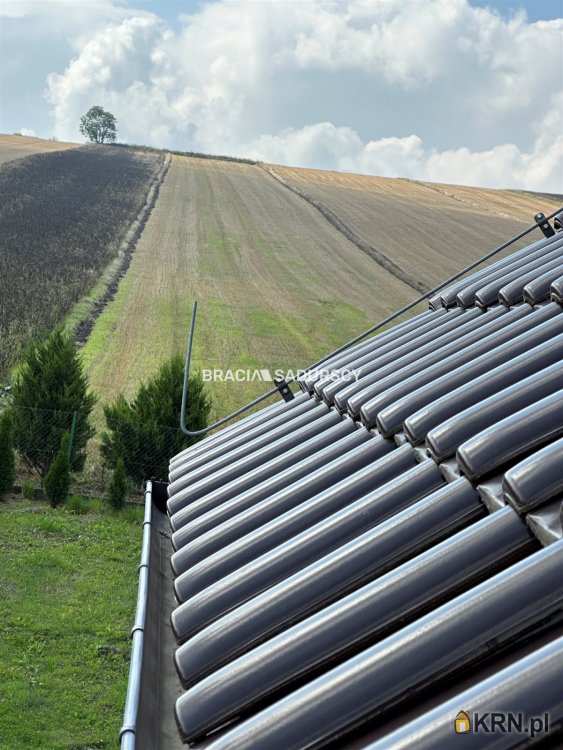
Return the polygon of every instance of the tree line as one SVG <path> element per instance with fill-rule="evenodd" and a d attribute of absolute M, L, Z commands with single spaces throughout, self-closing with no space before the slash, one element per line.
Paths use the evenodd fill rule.
<path fill-rule="evenodd" d="M 97 400 L 91 391 L 73 340 L 58 328 L 50 336 L 29 346 L 14 378 L 7 407 L 0 415 L 0 496 L 11 489 L 15 480 L 16 453 L 28 468 L 39 475 L 47 498 L 53 506 L 64 503 L 69 493 L 72 475 L 80 473 L 85 465 L 88 444 L 95 434 L 91 416 Z M 132 482 L 138 485 L 146 479 L 167 480 L 169 459 L 196 441 L 182 433 L 178 426 L 183 384 L 183 360 L 178 354 L 165 362 L 151 379 L 141 385 L 132 400 L 121 396 L 103 408 L 106 426 L 101 435 L 101 451 L 104 463 L 113 473 L 107 489 L 108 500 L 115 507 L 122 507 Z M 188 422 L 194 431 L 207 425 L 211 404 L 211 400 L 199 375 L 190 376 Z"/>

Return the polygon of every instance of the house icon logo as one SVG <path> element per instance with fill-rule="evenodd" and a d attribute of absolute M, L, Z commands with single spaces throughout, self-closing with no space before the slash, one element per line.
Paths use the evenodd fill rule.
<path fill-rule="evenodd" d="M 469 715 L 465 711 L 461 710 L 456 716 L 454 722 L 454 729 L 456 734 L 460 734 L 467 733 L 471 731 L 471 724 Z"/>

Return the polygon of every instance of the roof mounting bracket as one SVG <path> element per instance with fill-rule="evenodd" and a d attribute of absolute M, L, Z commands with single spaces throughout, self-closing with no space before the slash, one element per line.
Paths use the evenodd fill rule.
<path fill-rule="evenodd" d="M 288 402 L 294 399 L 294 395 L 285 379 L 280 377 L 281 378 L 274 378 L 274 382 L 276 386 L 284 401 Z"/>
<path fill-rule="evenodd" d="M 542 212 L 538 212 L 534 217 L 535 222 L 542 232 L 545 237 L 550 237 L 554 235 L 555 231 L 549 222 L 549 221 Z"/>

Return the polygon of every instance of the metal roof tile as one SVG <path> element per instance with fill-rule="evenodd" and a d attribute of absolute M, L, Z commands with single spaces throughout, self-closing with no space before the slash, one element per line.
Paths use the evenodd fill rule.
<path fill-rule="evenodd" d="M 479 662 L 497 671 L 482 690 L 496 684 L 505 695 L 530 695 L 521 691 L 525 673 L 540 681 L 541 650 L 529 655 L 510 672 L 498 672 L 503 648 L 510 658 L 544 627 L 549 640 L 563 621 L 562 539 L 563 329 L 563 277 L 556 275 L 563 252 L 563 236 L 559 232 L 453 284 L 442 293 L 440 310 L 432 309 L 330 358 L 299 380 L 304 391 L 291 402 L 272 405 L 191 447 L 171 460 L 168 508 L 173 535 L 172 567 L 179 604 L 172 613 L 172 628 L 179 642 L 174 661 L 186 689 L 176 705 L 177 720 L 184 739 L 213 749 L 272 750 L 335 744 L 347 748 L 351 730 L 359 725 L 385 732 L 396 708 L 408 706 L 413 722 L 375 744 L 369 733 L 353 747 L 400 748 L 420 730 L 424 717 L 414 701 L 432 696 L 439 704 L 445 677 L 453 687 L 463 685 L 459 670 Z M 445 702 L 434 710 L 433 728 L 425 734 L 429 747 L 441 749 L 450 705 Z M 561 661 L 545 683 L 550 696 L 555 677 L 563 679 Z M 466 706 L 479 705 L 476 692 L 464 691 Z M 346 382 L 344 369 L 357 370 L 355 383 Z M 345 412 L 365 423 L 357 425 Z"/>

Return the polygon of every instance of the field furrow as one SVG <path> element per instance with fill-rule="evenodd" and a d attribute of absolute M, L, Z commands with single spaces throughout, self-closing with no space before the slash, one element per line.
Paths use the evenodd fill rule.
<path fill-rule="evenodd" d="M 122 390 L 130 395 L 141 380 L 154 372 L 167 356 L 183 349 L 194 298 L 200 303 L 194 355 L 196 368 L 300 368 L 415 296 L 413 290 L 380 267 L 332 227 L 317 210 L 281 186 L 257 166 L 174 156 L 158 201 L 140 239 L 130 267 L 114 299 L 100 316 L 83 353 L 93 387 L 106 401 Z M 213 383 L 215 414 L 219 415 L 265 389 L 264 383 Z"/>
<path fill-rule="evenodd" d="M 275 171 L 289 185 L 301 191 L 340 218 L 362 240 L 381 252 L 419 283 L 432 287 L 533 223 L 534 214 L 542 209 L 546 214 L 562 204 L 556 196 L 541 196 L 520 191 L 501 190 L 426 183 L 403 179 L 394 179 L 319 170 L 274 166 Z M 531 240 L 526 239 L 507 249 L 508 254 Z"/>

